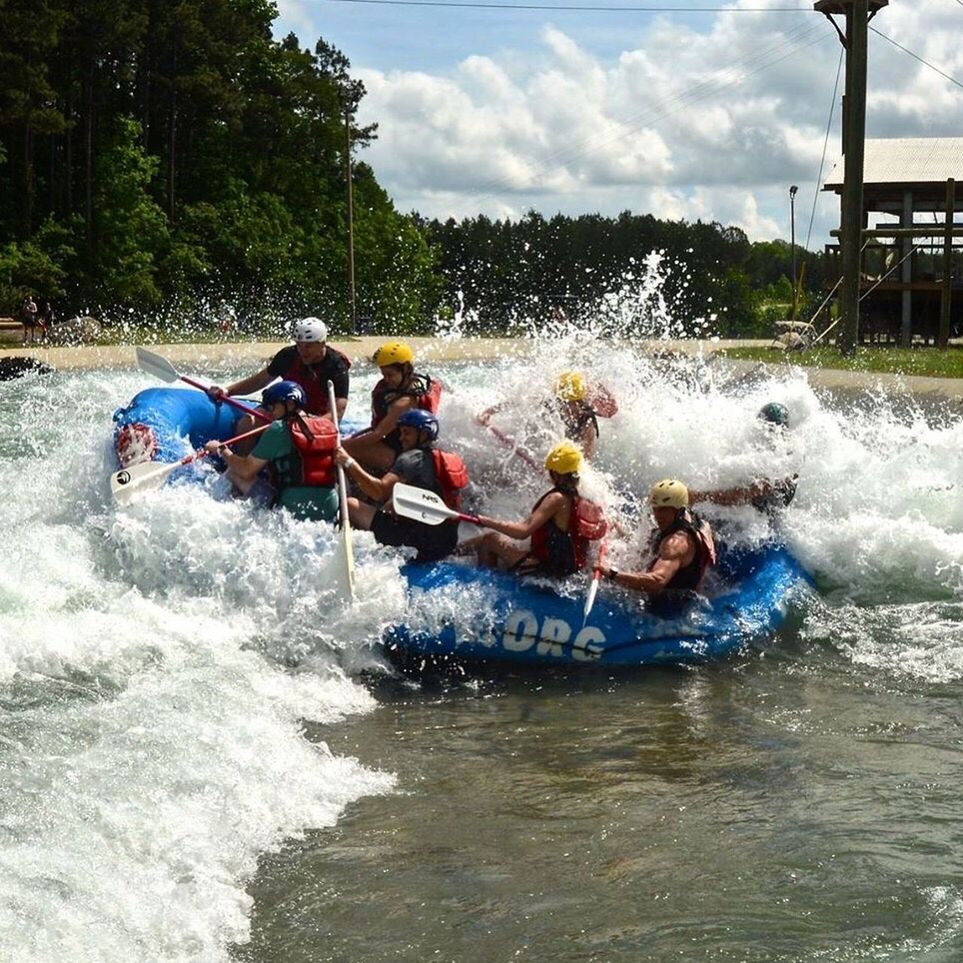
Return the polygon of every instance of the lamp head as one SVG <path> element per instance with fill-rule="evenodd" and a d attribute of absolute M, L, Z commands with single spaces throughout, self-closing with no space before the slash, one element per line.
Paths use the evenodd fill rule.
<path fill-rule="evenodd" d="M 796 185 L 792 185 L 789 190 L 790 197 L 794 197 L 798 190 L 798 186 Z"/>

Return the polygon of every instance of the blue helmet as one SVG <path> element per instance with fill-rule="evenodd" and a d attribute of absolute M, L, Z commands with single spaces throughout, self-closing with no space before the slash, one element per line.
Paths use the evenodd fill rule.
<path fill-rule="evenodd" d="M 298 408 L 303 408 L 307 402 L 307 396 L 302 386 L 294 381 L 283 380 L 266 388 L 262 394 L 262 403 L 269 407 L 277 403 L 294 402 Z"/>
<path fill-rule="evenodd" d="M 763 406 L 758 413 L 758 417 L 767 422 L 780 427 L 789 427 L 789 413 L 786 407 L 779 403 L 771 402 Z"/>
<path fill-rule="evenodd" d="M 397 423 L 400 426 L 406 426 L 415 428 L 420 432 L 425 432 L 431 441 L 437 440 L 439 433 L 439 423 L 436 417 L 429 412 L 421 409 L 410 409 L 400 416 Z"/>

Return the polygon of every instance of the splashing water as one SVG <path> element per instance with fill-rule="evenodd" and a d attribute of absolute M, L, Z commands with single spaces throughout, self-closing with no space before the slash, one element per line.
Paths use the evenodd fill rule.
<path fill-rule="evenodd" d="M 227 959 L 228 944 L 246 940 L 250 900 L 245 891 L 259 855 L 310 828 L 331 825 L 351 800 L 391 790 L 395 778 L 304 739 L 302 719 L 332 724 L 375 706 L 361 673 L 386 671 L 377 643 L 384 624 L 407 616 L 398 552 L 377 546 L 367 533 L 356 533 L 359 599 L 347 606 L 331 587 L 337 536 L 326 526 L 257 511 L 242 501 L 215 501 L 197 485 L 172 486 L 117 511 L 108 502 L 110 413 L 145 385 L 142 375 L 94 372 L 1 384 L 0 530 L 7 553 L 0 578 L 0 678 L 3 716 L 3 905 L 17 926 L 0 926 L 0 957 L 22 960 Z M 643 358 L 611 331 L 660 331 L 663 338 L 676 332 L 658 296 L 655 262 L 640 287 L 595 312 L 600 326 L 555 322 L 552 331 L 487 364 L 452 364 L 435 371 L 450 385 L 442 411 L 444 437 L 468 462 L 485 512 L 517 519 L 546 487 L 546 480 L 475 419 L 480 410 L 504 402 L 491 422 L 541 461 L 562 428 L 543 408 L 558 372 L 576 367 L 607 386 L 619 401 L 618 415 L 603 422 L 599 457 L 585 479 L 586 492 L 625 515 L 630 532 L 614 558 L 632 560 L 648 524 L 632 506 L 659 477 L 678 476 L 695 489 L 715 488 L 799 472 L 801 485 L 782 532 L 794 552 L 816 574 L 824 595 L 805 611 L 802 638 L 833 647 L 854 664 L 939 683 L 963 679 L 963 510 L 956 485 L 963 468 L 963 425 L 946 411 L 925 412 L 908 396 L 835 399 L 815 393 L 801 374 L 745 379 L 709 359 Z M 764 521 L 750 508 L 707 508 L 704 514 L 748 542 L 769 537 Z M 774 443 L 755 415 L 769 401 L 780 401 L 791 411 L 792 429 Z M 351 412 L 361 411 L 375 375 L 358 366 Z M 438 618 L 454 603 L 443 595 L 434 603 Z"/>

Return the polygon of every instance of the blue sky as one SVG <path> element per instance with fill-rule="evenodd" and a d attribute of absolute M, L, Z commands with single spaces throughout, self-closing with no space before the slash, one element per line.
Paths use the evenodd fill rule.
<path fill-rule="evenodd" d="M 799 184 L 796 202 L 796 239 L 805 242 L 814 198 L 817 202 L 811 247 L 821 247 L 839 217 L 836 197 L 815 191 L 831 108 L 834 116 L 823 175 L 839 156 L 839 106 L 832 96 L 841 47 L 829 23 L 804 0 L 734 0 L 742 12 L 672 13 L 488 10 L 347 3 L 330 0 L 280 0 L 276 34 L 295 32 L 306 47 L 322 36 L 345 52 L 368 89 L 360 120 L 379 123 L 379 140 L 363 154 L 401 210 L 417 210 L 429 216 L 519 216 L 531 207 L 545 214 L 632 211 L 739 225 L 755 240 L 789 236 L 788 185 Z M 963 136 L 963 88 L 871 33 L 867 136 Z M 963 3 L 958 0 L 892 0 L 871 25 L 963 84 Z M 714 0 L 658 0 L 664 7 L 711 6 Z M 760 8 L 802 6 L 802 13 L 755 12 Z"/>

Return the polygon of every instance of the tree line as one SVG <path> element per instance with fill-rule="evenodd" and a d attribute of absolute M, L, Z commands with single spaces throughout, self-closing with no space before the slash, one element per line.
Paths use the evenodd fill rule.
<path fill-rule="evenodd" d="M 344 317 L 347 309 L 346 170 L 348 134 L 356 150 L 365 147 L 376 131 L 354 121 L 364 86 L 350 76 L 347 58 L 323 39 L 306 51 L 293 35 L 276 42 L 270 33 L 277 7 L 261 0 L 0 0 L 0 71 L 3 77 L 0 125 L 0 294 L 7 305 L 27 290 L 93 311 L 127 308 L 145 312 L 172 305 L 182 311 L 227 296 L 249 313 L 315 311 Z M 425 237 L 409 217 L 400 216 L 366 164 L 352 164 L 356 258 L 365 265 L 357 295 L 372 312 L 411 323 L 432 309 L 441 288 Z"/>
<path fill-rule="evenodd" d="M 465 320 L 462 329 L 481 333 L 527 329 L 534 323 L 560 315 L 624 334 L 661 334 L 666 318 L 674 319 L 674 330 L 730 337 L 772 335 L 774 320 L 786 317 L 792 301 L 793 251 L 788 241 L 750 242 L 741 228 L 706 222 L 669 221 L 625 211 L 614 219 L 595 214 L 572 217 L 560 214 L 548 219 L 534 211 L 517 220 L 491 220 L 484 215 L 459 221 L 419 221 L 433 245 L 440 249 L 440 268 L 446 287 L 445 304 L 456 308 Z M 825 279 L 821 256 L 795 248 L 800 316 L 809 306 Z"/>
<path fill-rule="evenodd" d="M 249 331 L 307 311 L 328 316 L 344 331 L 349 318 L 347 170 L 352 174 L 357 313 L 371 331 L 430 331 L 436 317 L 457 318 L 467 332 L 508 332 L 558 306 L 575 315 L 616 303 L 642 275 L 650 251 L 662 251 L 665 296 L 674 312 L 703 319 L 723 334 L 754 333 L 766 303 L 785 296 L 791 254 L 786 243 L 750 244 L 740 229 L 711 224 L 661 221 L 649 215 L 524 217 L 500 222 L 481 217 L 442 222 L 399 212 L 369 166 L 353 157 L 376 137 L 376 126 L 360 126 L 355 118 L 364 90 L 343 53 L 323 39 L 307 50 L 291 35 L 276 41 L 270 31 L 278 9 L 266 0 L 0 0 L 0 269 L 0 313 L 11 312 L 27 292 L 59 302 L 63 309 L 103 316 L 210 321 L 212 303 L 231 300 Z M 819 257 L 798 252 L 811 288 L 821 282 Z"/>

